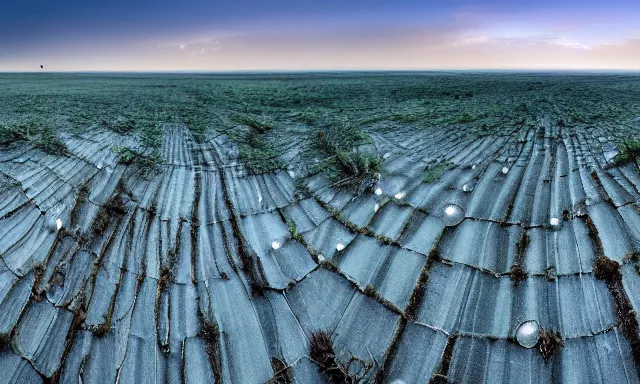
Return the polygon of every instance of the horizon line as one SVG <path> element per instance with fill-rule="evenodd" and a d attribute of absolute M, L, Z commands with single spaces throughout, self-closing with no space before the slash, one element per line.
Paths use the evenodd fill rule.
<path fill-rule="evenodd" d="M 630 68 L 626 69 L 614 68 L 540 68 L 536 69 L 518 68 L 476 68 L 474 69 L 250 69 L 234 70 L 230 69 L 214 70 L 201 69 L 187 70 L 179 70 L 173 69 L 159 70 L 155 69 L 145 70 L 112 70 L 108 69 L 92 70 L 8 70 L 0 69 L 0 74 L 95 74 L 106 73 L 115 74 L 119 73 L 128 74 L 154 73 L 163 74 L 279 74 L 296 73 L 300 74 L 309 73 L 441 73 L 445 72 L 482 73 L 490 72 L 495 73 L 505 72 L 512 73 L 537 73 L 562 72 L 585 73 L 640 73 L 640 68 Z"/>

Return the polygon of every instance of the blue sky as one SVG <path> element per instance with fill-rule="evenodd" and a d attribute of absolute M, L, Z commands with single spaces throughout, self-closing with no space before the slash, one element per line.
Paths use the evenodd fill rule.
<path fill-rule="evenodd" d="M 4 2 L 0 7 L 0 70 L 34 70 L 42 63 L 48 70 L 227 70 L 272 69 L 466 69 L 510 68 L 640 69 L 640 3 L 626 0 L 600 1 L 503 1 L 432 0 L 414 1 L 351 0 L 347 1 L 239 0 L 226 2 L 209 0 L 157 1 L 34 0 L 29 2 Z"/>

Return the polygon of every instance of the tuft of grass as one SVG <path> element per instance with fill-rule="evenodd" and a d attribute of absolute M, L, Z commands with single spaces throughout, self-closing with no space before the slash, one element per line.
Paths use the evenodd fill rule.
<path fill-rule="evenodd" d="M 117 116 L 114 120 L 108 121 L 105 119 L 102 120 L 102 124 L 106 126 L 107 128 L 112 130 L 118 133 L 124 134 L 133 132 L 136 128 L 136 120 L 132 119 L 128 119 L 121 116 Z"/>
<path fill-rule="evenodd" d="M 160 148 L 163 134 L 162 124 L 159 123 L 154 125 L 150 125 L 142 129 L 140 133 L 141 140 L 144 147 L 152 149 L 156 149 Z"/>
<path fill-rule="evenodd" d="M 611 283 L 619 279 L 620 279 L 620 264 L 616 261 L 609 258 L 605 256 L 598 256 L 594 262 L 593 269 L 594 275 L 597 279 L 602 280 L 608 283 Z"/>
<path fill-rule="evenodd" d="M 395 114 L 391 115 L 390 120 L 401 123 L 412 123 L 417 122 L 422 120 L 426 117 L 425 116 L 417 114 L 411 113 L 397 113 L 399 114 Z"/>
<path fill-rule="evenodd" d="M 305 244 L 304 240 L 302 236 L 297 230 L 296 225 L 292 222 L 289 226 L 289 231 L 291 235 L 292 239 L 293 239 L 303 244 Z"/>
<path fill-rule="evenodd" d="M 47 129 L 43 131 L 39 137 L 31 142 L 34 148 L 36 148 L 48 154 L 53 155 L 69 157 L 71 153 L 66 146 L 52 131 Z"/>
<path fill-rule="evenodd" d="M 564 345 L 560 332 L 552 329 L 550 330 L 542 330 L 538 344 L 539 351 L 540 351 L 545 361 L 547 361 L 554 355 L 560 352 Z"/>
<path fill-rule="evenodd" d="M 267 173 L 282 167 L 278 157 L 279 153 L 263 144 L 258 145 L 255 147 L 245 144 L 239 146 L 239 158 L 246 166 L 250 173 L 255 174 Z"/>
<path fill-rule="evenodd" d="M 324 331 L 317 331 L 312 333 L 310 344 L 310 357 L 319 365 L 319 369 L 326 379 L 328 383 L 335 384 L 355 384 L 363 382 L 373 367 L 371 363 L 366 362 L 354 356 L 352 356 L 346 364 L 338 362 L 332 339 L 328 333 Z"/>
<path fill-rule="evenodd" d="M 264 384 L 291 384 L 292 382 L 291 377 L 290 379 L 291 369 L 283 361 L 276 357 L 271 357 L 271 363 L 274 374 L 272 378 Z"/>
<path fill-rule="evenodd" d="M 366 181 L 373 179 L 377 179 L 376 175 L 379 174 L 382 168 L 382 161 L 380 157 L 373 155 L 360 152 L 356 150 L 350 151 L 345 151 L 339 150 L 331 161 L 334 163 L 343 179 L 350 182 L 353 180 L 359 185 Z"/>
<path fill-rule="evenodd" d="M 0 127 L 0 146 L 5 146 L 17 141 L 23 141 L 28 140 L 28 134 L 30 125 L 26 124 L 2 124 Z"/>
<path fill-rule="evenodd" d="M 510 277 L 512 281 L 514 286 L 518 286 L 519 283 L 527 279 L 527 274 L 525 270 L 522 266 L 522 265 L 516 263 L 511 266 L 510 271 Z"/>
<path fill-rule="evenodd" d="M 95 337 L 101 338 L 105 336 L 111 329 L 111 323 L 103 323 L 91 329 Z"/>
<path fill-rule="evenodd" d="M 254 129 L 260 133 L 263 133 L 274 128 L 271 124 L 254 116 L 248 115 L 232 115 L 231 120 L 239 124 L 245 125 L 249 127 Z"/>
<path fill-rule="evenodd" d="M 461 114 L 457 117 L 457 123 L 463 124 L 467 124 L 475 121 L 476 120 L 473 116 L 466 112 Z"/>
<path fill-rule="evenodd" d="M 95 235 L 100 235 L 105 232 L 109 225 L 110 219 L 115 215 L 123 216 L 127 213 L 127 209 L 121 195 L 121 188 L 119 187 L 117 192 L 103 203 L 92 225 L 92 230 Z"/>
<path fill-rule="evenodd" d="M 424 170 L 422 177 L 423 182 L 428 184 L 433 183 L 442 177 L 445 172 L 456 168 L 455 164 L 448 162 L 441 162 Z"/>
<path fill-rule="evenodd" d="M 149 171 L 162 163 L 162 157 L 157 151 L 150 154 L 145 154 L 133 148 L 121 146 L 114 146 L 110 150 L 119 156 L 119 163 L 127 165 L 131 165 L 133 164 L 141 168 Z"/>
<path fill-rule="evenodd" d="M 334 126 L 327 132 L 318 130 L 312 143 L 313 148 L 327 156 L 321 167 L 336 187 L 349 187 L 357 189 L 359 193 L 370 188 L 379 180 L 382 169 L 382 158 L 376 155 L 360 151 L 358 147 L 371 141 L 370 137 L 363 132 L 347 124 Z"/>
<path fill-rule="evenodd" d="M 111 148 L 111 151 L 119 156 L 119 162 L 123 164 L 129 165 L 133 163 L 136 158 L 138 154 L 137 151 L 133 150 L 132 148 L 120 146 L 115 146 Z"/>
<path fill-rule="evenodd" d="M 310 125 L 315 125 L 316 123 L 320 118 L 322 113 L 321 110 L 308 108 L 298 113 L 296 117 L 297 120 L 307 125 L 312 126 Z"/>
<path fill-rule="evenodd" d="M 613 165 L 618 166 L 624 165 L 630 163 L 632 163 L 638 166 L 638 157 L 640 157 L 640 139 L 634 138 L 626 139 L 619 142 L 618 145 L 619 152 L 613 160 Z"/>
<path fill-rule="evenodd" d="M 336 360 L 336 354 L 333 345 L 333 341 L 327 332 L 323 331 L 312 332 L 310 346 L 310 355 L 313 360 L 318 363 L 321 372 L 325 377 L 329 383 L 353 383 L 352 379 L 343 371 L 343 369 Z"/>
<path fill-rule="evenodd" d="M 29 121 L 24 123 L 17 123 L 0 125 L 0 146 L 5 146 L 18 141 L 29 141 L 33 147 L 51 155 L 64 156 L 72 155 L 66 146 L 50 128 L 37 121 Z"/>
<path fill-rule="evenodd" d="M 282 167 L 279 158 L 280 153 L 277 149 L 265 135 L 266 128 L 257 128 L 257 125 L 252 126 L 248 124 L 244 124 L 253 128 L 247 132 L 240 135 L 236 140 L 238 143 L 238 157 L 244 164 L 250 173 L 254 174 L 258 174 L 271 172 Z"/>

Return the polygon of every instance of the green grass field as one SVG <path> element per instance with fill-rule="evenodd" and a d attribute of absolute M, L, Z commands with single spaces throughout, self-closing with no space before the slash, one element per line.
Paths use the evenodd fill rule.
<path fill-rule="evenodd" d="M 123 134 L 138 134 L 145 148 L 153 152 L 159 145 L 159 123 L 185 123 L 196 136 L 223 134 L 238 145 L 240 158 L 255 172 L 268 171 L 283 166 L 277 160 L 288 137 L 308 137 L 310 144 L 320 134 L 339 131 L 348 125 L 348 132 L 339 138 L 341 152 L 353 152 L 371 132 L 406 126 L 419 130 L 434 127 L 463 129 L 465 133 L 482 137 L 507 128 L 525 128 L 535 125 L 539 118 L 546 117 L 566 128 L 594 127 L 600 125 L 615 125 L 623 136 L 638 124 L 640 113 L 640 76 L 629 74 L 601 75 L 591 74 L 405 73 L 319 73 L 295 74 L 0 74 L 0 146 L 19 140 L 32 140 L 33 144 L 50 153 L 66 153 L 51 132 L 78 132 L 96 124 Z M 132 161 L 136 154 L 119 147 L 126 161 Z M 319 146 L 309 145 L 310 152 Z M 425 176 L 429 182 L 435 174 Z"/>

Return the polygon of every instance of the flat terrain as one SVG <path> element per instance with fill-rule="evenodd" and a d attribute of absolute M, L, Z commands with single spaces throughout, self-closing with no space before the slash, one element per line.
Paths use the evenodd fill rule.
<path fill-rule="evenodd" d="M 440 382 L 471 383 L 573 382 L 640 383 L 640 332 L 637 309 L 640 305 L 640 165 L 640 74 L 365 73 L 260 74 L 250 75 L 62 74 L 0 74 L 0 382 L 125 383 L 207 383 Z M 540 329 L 534 348 L 525 348 L 516 340 L 520 323 L 535 319 Z"/>

